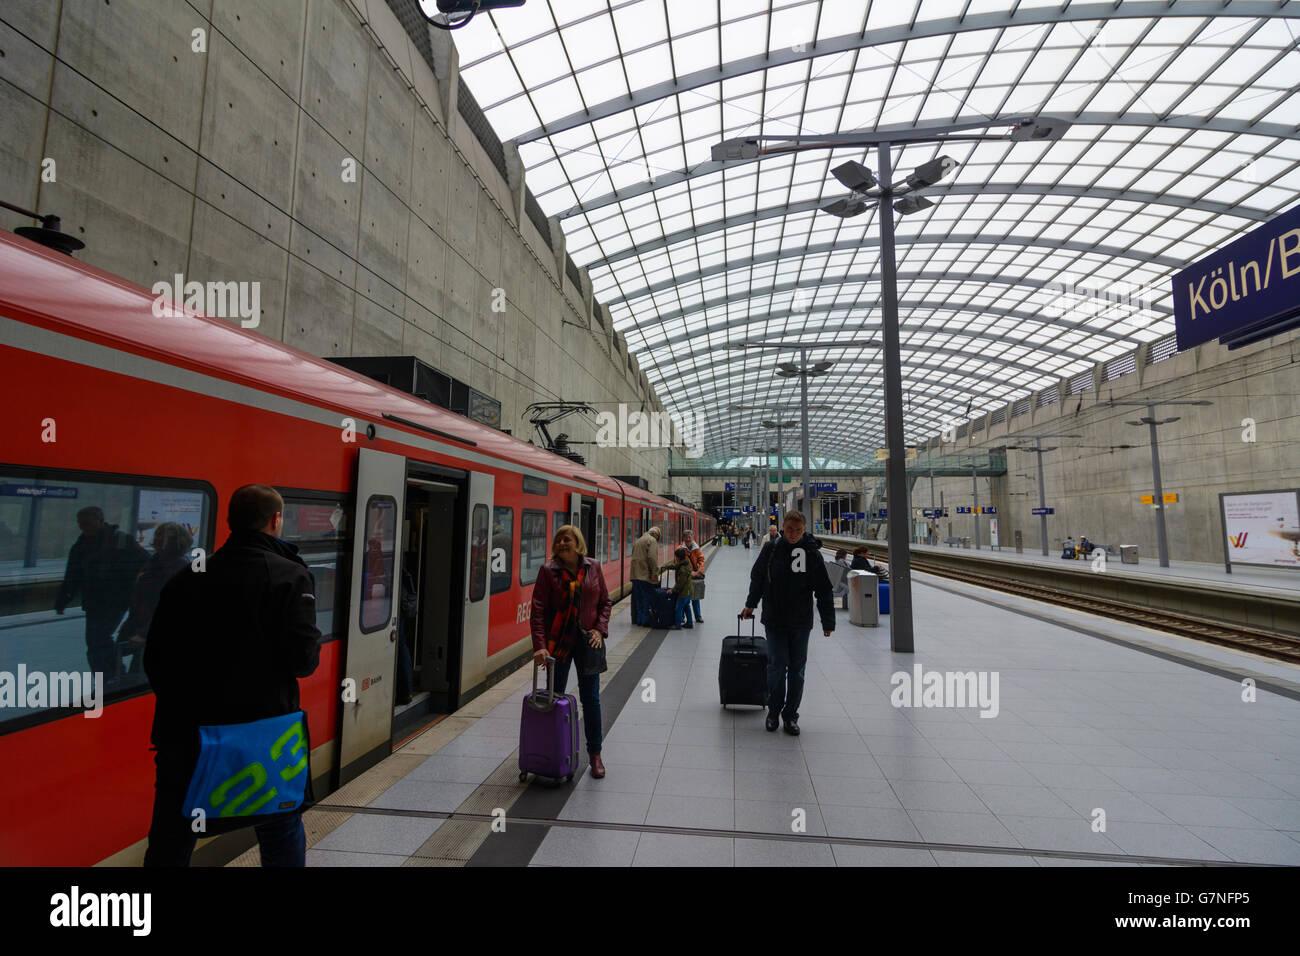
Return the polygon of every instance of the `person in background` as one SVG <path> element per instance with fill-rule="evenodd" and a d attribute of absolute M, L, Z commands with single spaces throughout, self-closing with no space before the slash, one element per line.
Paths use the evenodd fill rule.
<path fill-rule="evenodd" d="M 888 569 L 884 566 L 875 564 L 870 561 L 868 555 L 868 549 L 863 545 L 854 550 L 854 556 L 850 568 L 854 570 L 864 570 L 875 575 L 882 580 L 888 580 Z"/>
<path fill-rule="evenodd" d="M 775 541 L 780 535 L 780 531 L 776 524 L 770 524 L 768 531 L 768 541 Z"/>
<path fill-rule="evenodd" d="M 674 553 L 674 561 L 659 570 L 675 572 L 675 583 L 673 589 L 673 595 L 676 600 L 674 623 L 670 630 L 693 629 L 690 619 L 690 603 L 693 596 L 692 565 L 687 556 L 688 553 L 684 547 L 679 547 Z"/>
<path fill-rule="evenodd" d="M 89 670 L 111 677 L 117 670 L 118 654 L 114 641 L 114 632 L 129 608 L 137 575 L 150 555 L 117 525 L 106 524 L 102 508 L 90 506 L 77 511 L 76 519 L 82 533 L 70 548 L 63 580 L 55 600 L 54 611 L 61 616 L 79 592 L 85 619 L 85 638 Z"/>
<path fill-rule="evenodd" d="M 660 529 L 656 526 L 651 528 L 636 541 L 633 547 L 630 564 L 630 574 L 632 582 L 632 618 L 635 625 L 644 626 L 649 624 L 648 616 L 653 593 L 658 584 L 660 570 L 658 566 L 658 545 L 661 535 Z"/>
<path fill-rule="evenodd" d="M 1076 555 L 1076 544 L 1071 535 L 1068 534 L 1063 546 L 1063 551 L 1061 555 L 1061 559 L 1074 559 Z"/>
<path fill-rule="evenodd" d="M 762 601 L 762 617 L 769 645 L 767 717 L 765 727 L 770 732 L 775 731 L 779 720 L 783 720 L 785 733 L 799 735 L 798 710 L 802 698 L 815 599 L 825 637 L 829 637 L 835 628 L 834 600 L 825 562 L 821 556 L 821 542 L 807 531 L 802 512 L 792 510 L 785 515 L 782 537 L 765 544 L 751 571 L 749 592 L 740 617 L 752 619 L 754 608 Z"/>
<path fill-rule="evenodd" d="M 139 573 L 132 591 L 128 615 L 117 634 L 117 653 L 123 657 L 130 655 L 129 675 L 143 674 L 143 656 L 148 630 L 164 585 L 189 563 L 193 538 L 183 526 L 174 522 L 163 522 L 156 527 L 152 540 L 153 554 L 149 557 Z"/>
<path fill-rule="evenodd" d="M 705 561 L 702 549 L 695 541 L 692 531 L 688 530 L 684 534 L 682 547 L 686 549 L 688 559 L 692 566 L 692 578 L 696 580 L 704 579 L 704 565 Z M 691 603 L 696 623 L 703 623 L 699 599 L 694 596 L 694 586 Z"/>
<path fill-rule="evenodd" d="M 851 565 L 848 559 L 848 551 L 840 549 L 836 552 L 833 563 L 841 568 L 839 583 L 834 587 L 833 596 L 842 598 L 843 608 L 848 609 L 848 592 L 849 586 L 848 573 L 851 569 Z"/>
<path fill-rule="evenodd" d="M 750 549 L 751 543 L 756 536 L 751 528 L 746 528 L 743 538 L 743 544 L 746 549 Z"/>
<path fill-rule="evenodd" d="M 1082 535 L 1078 547 L 1078 553 L 1084 556 L 1090 555 L 1092 551 L 1096 546 L 1091 542 L 1089 540 L 1086 535 Z"/>
<path fill-rule="evenodd" d="M 554 659 L 555 669 L 553 687 L 557 695 L 564 694 L 571 664 L 576 666 L 586 742 L 592 778 L 603 778 L 606 772 L 602 759 L 602 722 L 599 696 L 600 674 L 607 669 L 605 647 L 612 604 L 599 563 L 587 555 L 585 541 L 579 529 L 572 525 L 562 525 L 553 536 L 552 559 L 540 568 L 533 592 L 530 623 L 535 663 L 547 667 L 547 656 Z"/>

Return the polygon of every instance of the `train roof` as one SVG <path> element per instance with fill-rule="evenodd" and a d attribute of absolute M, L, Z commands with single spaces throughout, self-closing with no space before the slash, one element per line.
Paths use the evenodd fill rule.
<path fill-rule="evenodd" d="M 224 320 L 206 316 L 189 308 L 169 307 L 161 317 L 153 315 L 154 293 L 125 279 L 8 232 L 0 231 L 0 300 L 10 318 L 218 378 L 341 412 L 418 435 L 422 432 L 383 417 L 387 413 L 452 436 L 473 440 L 480 452 L 566 478 L 576 478 L 616 494 L 623 488 L 630 497 L 674 507 L 681 506 L 485 425 L 443 409 L 333 363 Z"/>

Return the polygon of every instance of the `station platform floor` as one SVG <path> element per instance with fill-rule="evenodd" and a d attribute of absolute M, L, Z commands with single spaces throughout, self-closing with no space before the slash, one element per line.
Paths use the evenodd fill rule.
<path fill-rule="evenodd" d="M 891 653 L 887 615 L 879 628 L 853 627 L 841 611 L 832 637 L 812 633 L 798 737 L 764 731 L 762 708 L 721 708 L 716 677 L 722 637 L 735 632 L 755 551 L 725 547 L 710 555 L 703 624 L 686 631 L 651 631 L 630 624 L 626 600 L 614 607 L 607 674 L 601 676 L 607 778 L 594 780 L 584 766 L 571 784 L 519 783 L 516 764 L 521 699 L 531 681 L 531 667 L 515 673 L 307 812 L 308 866 L 919 866 L 1300 865 L 1300 668 L 921 574 L 914 579 L 916 654 Z M 997 716 L 982 717 L 980 706 L 893 706 L 894 681 L 922 672 L 983 672 Z M 230 865 L 258 865 L 256 847 Z"/>
<path fill-rule="evenodd" d="M 1141 555 L 1138 565 L 1122 564 L 1118 555 L 1107 555 L 1105 573 L 1155 580 L 1176 579 L 1248 593 L 1252 592 L 1300 597 L 1300 570 L 1249 565 L 1235 565 L 1230 575 L 1222 563 L 1215 564 L 1171 560 L 1169 568 L 1160 568 L 1155 555 Z M 992 559 L 1030 564 L 1043 564 L 1084 574 L 1094 573 L 1090 559 L 1062 559 L 1058 548 L 1045 557 L 1038 549 L 1017 554 L 1013 547 L 990 548 L 986 539 L 979 550 L 943 545 L 911 544 L 914 552 L 961 553 Z M 830 535 L 838 540 L 863 540 Z M 884 543 L 864 540 L 863 544 Z"/>

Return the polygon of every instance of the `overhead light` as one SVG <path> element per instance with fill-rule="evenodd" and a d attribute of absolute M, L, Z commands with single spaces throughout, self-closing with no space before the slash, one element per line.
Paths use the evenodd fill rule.
<path fill-rule="evenodd" d="M 864 200 L 850 198 L 852 197 L 838 200 L 825 206 L 821 207 L 821 211 L 842 218 L 850 218 L 862 214 L 869 206 Z"/>
<path fill-rule="evenodd" d="M 831 170 L 832 174 L 839 182 L 852 191 L 863 193 L 876 186 L 877 182 L 874 172 L 857 161 L 848 161 Z"/>
<path fill-rule="evenodd" d="M 917 212 L 935 205 L 933 202 L 921 196 L 911 194 L 907 194 L 893 204 L 893 208 L 900 215 L 906 215 Z"/>
<path fill-rule="evenodd" d="M 823 373 L 833 366 L 834 362 L 830 361 L 822 361 L 814 364 L 813 369 L 814 373 Z"/>
<path fill-rule="evenodd" d="M 1040 117 L 1024 120 L 1013 128 L 1010 137 L 1013 142 L 1036 141 L 1052 141 L 1060 139 L 1070 127 L 1069 121 L 1054 117 Z"/>
<path fill-rule="evenodd" d="M 931 160 L 917 168 L 906 180 L 907 185 L 912 188 L 917 188 L 934 185 L 940 182 L 960 165 L 956 160 L 948 156 L 944 155 Z"/>
<path fill-rule="evenodd" d="M 778 368 L 788 373 L 793 374 L 797 372 L 797 366 L 791 362 L 786 362 L 782 363 L 778 363 Z"/>
<path fill-rule="evenodd" d="M 783 369 L 779 369 L 775 374 L 779 377 L 788 378 L 797 376 L 799 373 L 793 369 L 787 370 Z"/>
<path fill-rule="evenodd" d="M 713 161 L 718 162 L 755 159 L 759 156 L 760 146 L 757 139 L 736 138 L 738 139 L 725 140 L 713 146 L 711 150 L 711 157 Z"/>

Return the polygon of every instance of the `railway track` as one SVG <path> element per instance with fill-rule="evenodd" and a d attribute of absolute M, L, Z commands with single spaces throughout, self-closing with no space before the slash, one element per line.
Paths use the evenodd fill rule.
<path fill-rule="evenodd" d="M 1300 639 L 1221 621 L 1092 596 L 1078 594 L 1062 589 L 933 565 L 914 552 L 912 557 L 912 570 L 1075 609 L 1213 644 L 1251 652 L 1265 657 L 1300 664 Z M 887 563 L 887 555 L 876 553 L 872 556 Z"/>

